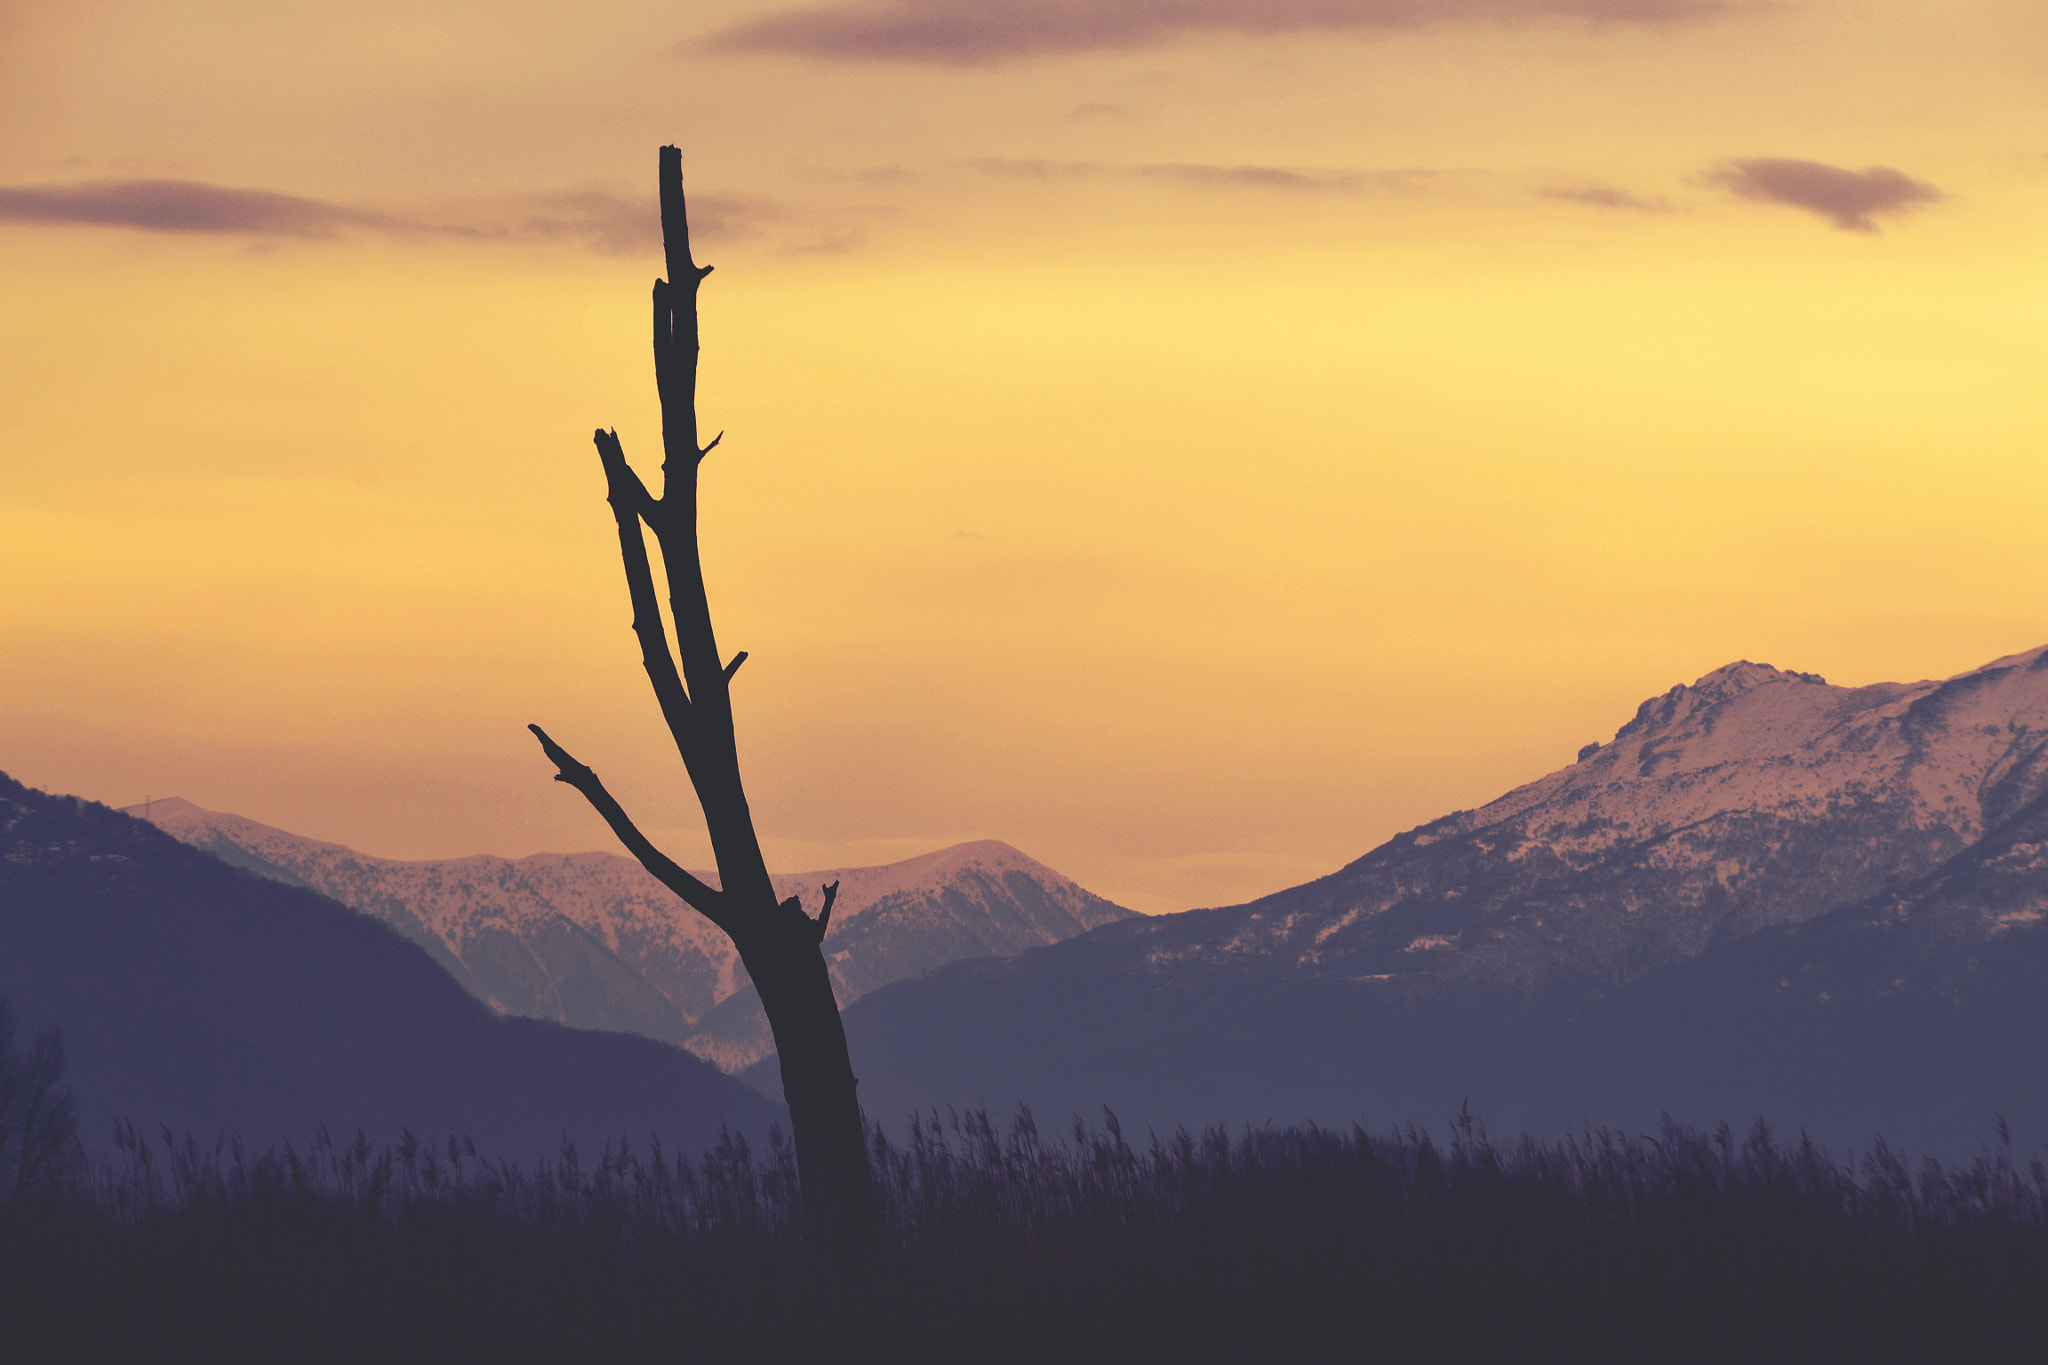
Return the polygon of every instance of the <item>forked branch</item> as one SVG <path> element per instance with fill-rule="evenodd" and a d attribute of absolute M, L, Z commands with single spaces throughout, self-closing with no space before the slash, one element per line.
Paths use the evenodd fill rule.
<path fill-rule="evenodd" d="M 829 920 L 839 889 L 840 883 L 836 881 L 822 887 L 824 900 L 822 909 L 816 921 L 817 936 L 821 944 L 826 936 Z"/>

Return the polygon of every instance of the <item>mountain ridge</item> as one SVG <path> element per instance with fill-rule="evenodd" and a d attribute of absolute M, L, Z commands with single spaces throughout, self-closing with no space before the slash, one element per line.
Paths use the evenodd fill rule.
<path fill-rule="evenodd" d="M 681 1045 L 732 1071 L 771 1051 L 772 1041 L 743 966 L 726 936 L 626 856 L 609 852 L 389 860 L 170 797 L 128 809 L 180 838 L 257 872 L 320 891 L 382 920 L 425 949 L 474 995 L 498 1011 L 645 1035 Z M 877 986 L 965 957 L 996 955 L 1057 940 L 1130 914 L 999 840 L 958 844 L 895 863 L 773 877 L 777 896 L 801 895 L 814 904 L 823 882 L 841 884 L 824 952 L 842 1007 Z M 696 874 L 715 887 L 715 871 Z"/>

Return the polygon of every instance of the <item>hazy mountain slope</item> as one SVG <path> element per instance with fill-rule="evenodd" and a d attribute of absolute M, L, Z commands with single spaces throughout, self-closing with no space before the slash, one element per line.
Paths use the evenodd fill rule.
<path fill-rule="evenodd" d="M 129 809 L 189 843 L 231 857 L 249 869 L 322 892 L 386 922 L 436 955 L 471 992 L 503 1012 L 665 1038 L 734 1070 L 760 1058 L 772 1045 L 749 981 L 727 938 L 628 858 L 608 853 L 543 854 L 514 860 L 488 856 L 414 862 L 379 859 L 175 799 Z M 983 840 L 882 867 L 827 870 L 775 878 L 778 895 L 801 895 L 814 914 L 824 882 L 841 883 L 825 952 L 842 1005 L 877 986 L 963 957 L 1016 953 L 1130 915 L 1003 843 Z"/>
<path fill-rule="evenodd" d="M 1590 1116 L 1649 1123 L 1666 1106 L 1699 1117 L 1766 1110 L 1847 1133 L 1882 1116 L 1931 1134 L 1939 1114 L 1982 1134 L 1994 1108 L 2039 1110 L 2024 1079 L 2044 1043 L 2026 987 L 2043 944 L 2035 819 L 2048 788 L 2048 650 L 2030 651 L 1947 681 L 1848 689 L 1754 664 L 1735 664 L 1645 703 L 1609 747 L 1475 811 L 1459 812 L 1395 838 L 1336 874 L 1243 906 L 1127 921 L 1012 960 L 963 964 L 873 993 L 846 1013 L 869 1111 L 889 1117 L 929 1103 L 1031 1101 L 1062 1113 L 1113 1101 L 1144 1121 L 1440 1119 L 1466 1097 L 1503 1121 L 1554 1127 Z M 1918 1035 L 1915 1092 L 1886 1089 L 1887 1049 Z M 1779 981 L 1827 984 L 1765 1008 Z M 1844 991 L 1864 1002 L 1857 1027 L 1842 1025 Z M 1982 1066 L 1954 1064 L 1970 1048 Z"/>
<path fill-rule="evenodd" d="M 1694 1111 L 1824 1112 L 1849 1131 L 1895 1130 L 1980 1140 L 2000 1113 L 2030 1142 L 2048 1138 L 2048 931 L 2048 796 L 2039 797 L 1931 875 L 1790 929 L 1772 930 L 1729 942 L 1680 967 L 1639 981 L 1586 1009 L 1562 1042 L 1596 1069 L 1610 1090 L 1648 1100 L 1681 1076 Z"/>
<path fill-rule="evenodd" d="M 309 1137 L 318 1126 L 392 1139 L 403 1126 L 423 1135 L 470 1134 L 484 1150 L 528 1160 L 570 1138 L 592 1147 L 623 1136 L 692 1148 L 714 1141 L 722 1125 L 762 1134 L 780 1111 L 694 1056 L 649 1040 L 498 1017 L 470 997 L 422 952 L 384 926 L 312 892 L 253 877 L 129 817 L 96 805 L 36 792 L 0 775 L 0 989 L 26 1024 L 63 1027 L 86 1135 L 103 1142 L 116 1116 L 192 1132 L 204 1142 L 229 1132 L 257 1145 Z"/>

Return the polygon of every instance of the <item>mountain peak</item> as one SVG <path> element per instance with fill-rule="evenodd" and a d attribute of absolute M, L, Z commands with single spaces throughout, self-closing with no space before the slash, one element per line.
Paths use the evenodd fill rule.
<path fill-rule="evenodd" d="M 157 820 L 165 818 L 194 819 L 211 814 L 187 799 L 180 797 L 152 798 L 146 802 L 122 808 L 120 813 Z"/>
<path fill-rule="evenodd" d="M 1779 669 L 1770 665 L 1740 659 L 1711 671 L 1691 685 L 1679 684 L 1659 696 L 1643 701 L 1634 718 L 1616 732 L 1616 740 L 1657 728 L 1667 727 L 1760 689 L 1781 684 L 1828 687 L 1825 679 L 1818 674 Z"/>
<path fill-rule="evenodd" d="M 1739 660 L 1722 666 L 1704 675 L 1692 685 L 1691 690 L 1697 693 L 1718 696 L 1728 696 L 1777 682 L 1790 682 L 1826 685 L 1826 679 L 1817 674 L 1780 669 L 1768 664 Z"/>

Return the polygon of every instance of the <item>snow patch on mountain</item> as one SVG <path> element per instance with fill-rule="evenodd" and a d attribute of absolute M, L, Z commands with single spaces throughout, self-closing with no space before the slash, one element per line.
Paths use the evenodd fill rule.
<path fill-rule="evenodd" d="M 1943 680 L 1849 688 L 1831 686 L 1818 676 L 1738 661 L 1647 701 L 1597 754 L 1470 811 L 1427 826 L 1431 840 L 1498 827 L 1540 813 L 1530 833 L 1546 850 L 1599 852 L 1649 829 L 1670 829 L 1733 812 L 1816 813 L 1845 798 L 1890 797 L 1908 802 L 1916 820 L 1971 840 L 1983 833 L 1987 793 L 1999 780 L 2038 762 L 2048 730 L 2048 646 Z"/>

